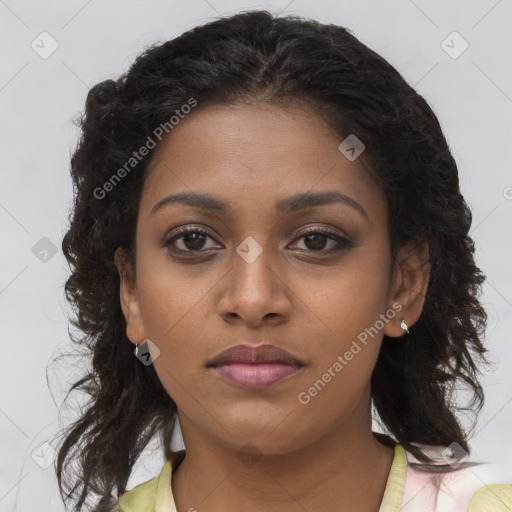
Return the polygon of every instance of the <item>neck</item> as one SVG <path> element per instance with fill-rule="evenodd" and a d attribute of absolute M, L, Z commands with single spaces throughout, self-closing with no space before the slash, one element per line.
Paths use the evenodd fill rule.
<path fill-rule="evenodd" d="M 233 448 L 208 437 L 202 432 L 197 432 L 187 418 L 180 414 L 180 422 L 187 452 L 185 458 L 172 477 L 173 494 L 178 511 L 200 510 L 219 511 L 243 509 L 247 512 L 317 510 L 337 512 L 341 510 L 357 510 L 361 512 L 378 512 L 393 459 L 393 449 L 385 446 L 376 440 L 371 431 L 371 425 L 342 425 L 310 444 L 284 454 L 265 454 L 257 453 L 253 456 L 242 456 L 240 448 Z"/>

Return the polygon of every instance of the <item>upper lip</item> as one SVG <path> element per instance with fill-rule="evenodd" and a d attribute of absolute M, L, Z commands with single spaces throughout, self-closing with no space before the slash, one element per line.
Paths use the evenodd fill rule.
<path fill-rule="evenodd" d="M 256 346 L 247 344 L 238 344 L 222 351 L 209 361 L 208 366 L 217 366 L 222 364 L 237 363 L 253 364 L 262 363 L 280 363 L 303 366 L 301 362 L 287 351 L 271 344 L 265 344 Z"/>

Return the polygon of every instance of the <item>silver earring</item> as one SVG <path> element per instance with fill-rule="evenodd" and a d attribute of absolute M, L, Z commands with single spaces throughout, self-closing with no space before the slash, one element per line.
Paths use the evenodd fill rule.
<path fill-rule="evenodd" d="M 141 345 L 148 342 L 150 340 L 147 338 L 140 343 L 141 344 L 136 344 L 135 355 L 137 358 L 138 354 L 139 345 Z"/>
<path fill-rule="evenodd" d="M 400 322 L 400 327 L 408 333 L 409 333 L 408 326 L 406 323 L 404 318 L 402 318 Z"/>

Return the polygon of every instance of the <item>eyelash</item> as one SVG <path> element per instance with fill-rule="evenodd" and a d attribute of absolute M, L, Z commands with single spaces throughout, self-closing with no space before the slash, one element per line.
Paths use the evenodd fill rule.
<path fill-rule="evenodd" d="M 318 234 L 327 236 L 330 239 L 338 243 L 334 248 L 327 250 L 320 249 L 316 251 L 312 250 L 304 249 L 304 251 L 314 253 L 319 253 L 324 255 L 328 255 L 348 249 L 353 248 L 354 244 L 348 239 L 332 231 L 326 229 L 312 228 L 304 231 L 297 236 L 294 241 L 305 238 L 313 234 Z M 196 253 L 205 252 L 208 251 L 203 249 L 195 250 L 186 250 L 174 248 L 171 247 L 172 244 L 187 234 L 194 233 L 200 233 L 212 238 L 207 230 L 197 227 L 187 227 L 181 229 L 163 243 L 162 246 L 167 247 L 169 251 L 173 252 L 190 253 Z"/>

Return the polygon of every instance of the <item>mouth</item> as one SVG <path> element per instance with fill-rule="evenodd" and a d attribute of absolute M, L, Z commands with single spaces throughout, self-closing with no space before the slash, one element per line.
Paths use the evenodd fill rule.
<path fill-rule="evenodd" d="M 207 367 L 214 371 L 220 377 L 237 386 L 252 389 L 261 389 L 269 387 L 294 375 L 305 366 L 302 362 L 281 348 L 270 345 L 264 345 L 254 346 L 242 344 L 230 348 L 222 352 L 210 361 Z"/>

